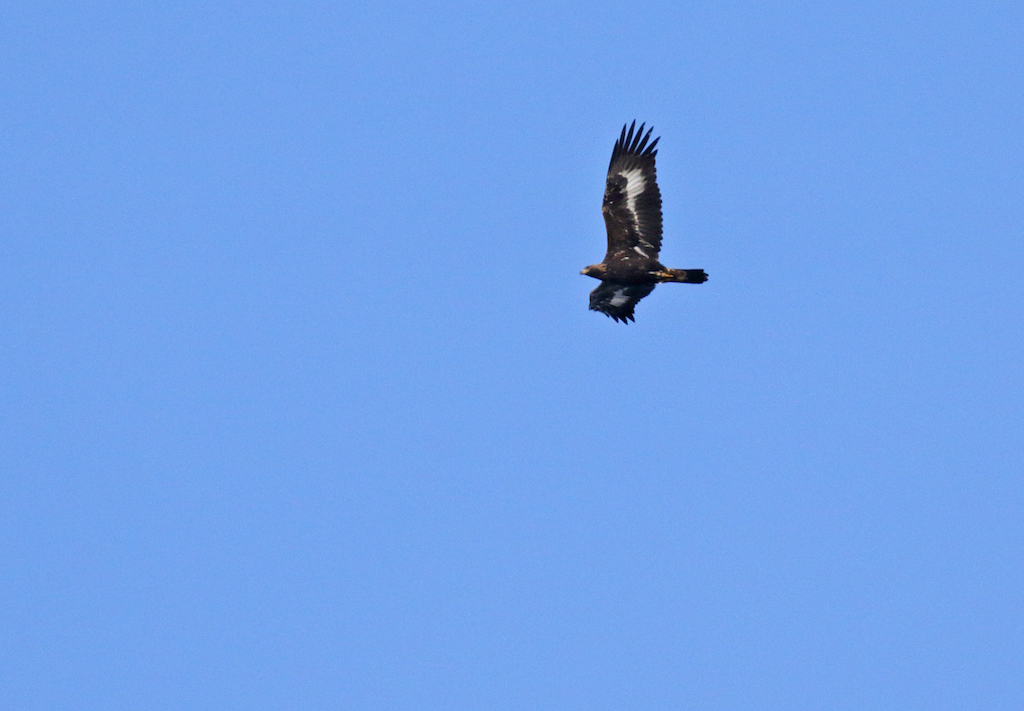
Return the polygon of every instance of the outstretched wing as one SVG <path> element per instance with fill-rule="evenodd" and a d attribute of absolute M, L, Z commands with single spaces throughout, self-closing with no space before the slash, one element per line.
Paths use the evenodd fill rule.
<path fill-rule="evenodd" d="M 631 320 L 635 320 L 633 313 L 638 302 L 654 290 L 656 284 L 627 284 L 608 281 L 603 281 L 590 295 L 590 309 L 604 313 L 617 321 L 627 323 Z"/>
<path fill-rule="evenodd" d="M 614 147 L 609 167 L 602 209 L 607 228 L 608 246 L 605 262 L 638 260 L 657 259 L 662 239 L 662 216 L 660 191 L 657 185 L 655 164 L 657 137 L 648 144 L 653 128 L 644 135 L 644 124 L 635 132 L 635 120 L 627 131 L 625 124 L 621 135 Z"/>

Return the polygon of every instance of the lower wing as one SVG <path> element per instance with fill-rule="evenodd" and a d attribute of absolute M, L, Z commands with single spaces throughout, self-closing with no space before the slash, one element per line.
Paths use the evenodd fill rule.
<path fill-rule="evenodd" d="M 654 290 L 656 284 L 626 284 L 608 281 L 604 281 L 590 295 L 590 309 L 604 313 L 617 321 L 626 323 L 630 320 L 635 320 L 633 313 L 638 302 Z"/>

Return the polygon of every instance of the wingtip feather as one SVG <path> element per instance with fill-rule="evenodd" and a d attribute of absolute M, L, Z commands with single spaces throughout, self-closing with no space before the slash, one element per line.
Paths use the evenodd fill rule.
<path fill-rule="evenodd" d="M 635 118 L 630 124 L 624 124 L 619 138 L 615 143 L 609 169 L 622 154 L 639 155 L 649 155 L 654 158 L 657 154 L 656 147 L 660 140 L 660 136 L 651 140 L 653 126 L 647 127 L 645 122 L 640 124 L 638 129 Z"/>

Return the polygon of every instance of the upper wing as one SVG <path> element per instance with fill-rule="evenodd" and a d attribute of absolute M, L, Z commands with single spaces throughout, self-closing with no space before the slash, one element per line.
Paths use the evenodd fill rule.
<path fill-rule="evenodd" d="M 655 160 L 658 137 L 648 144 L 652 129 L 643 134 L 644 124 L 635 132 L 635 120 L 627 131 L 625 124 L 621 135 L 614 147 L 608 172 L 602 210 L 606 224 L 608 240 L 606 263 L 618 253 L 618 259 L 657 259 L 662 240 L 662 216 L 660 191 L 656 182 Z"/>
<path fill-rule="evenodd" d="M 608 281 L 602 281 L 600 285 L 590 293 L 590 309 L 604 313 L 615 320 L 627 323 L 631 320 L 635 320 L 633 313 L 638 302 L 654 290 L 656 284 L 626 284 Z"/>

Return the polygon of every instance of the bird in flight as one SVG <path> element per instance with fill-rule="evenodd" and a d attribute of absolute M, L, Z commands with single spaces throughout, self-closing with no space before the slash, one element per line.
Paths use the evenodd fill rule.
<path fill-rule="evenodd" d="M 655 149 L 660 137 L 649 142 L 653 127 L 644 136 L 644 123 L 636 130 L 634 121 L 628 128 L 624 125 L 620 137 L 614 147 L 608 171 L 602 209 L 607 230 L 607 251 L 603 261 L 582 269 L 581 274 L 599 279 L 602 283 L 590 295 L 590 309 L 604 313 L 617 322 L 627 323 L 634 319 L 634 309 L 638 302 L 652 292 L 657 284 L 662 282 L 703 283 L 709 278 L 703 269 L 672 269 L 664 267 L 658 260 L 662 237 L 662 216 L 660 191 L 656 182 Z"/>

